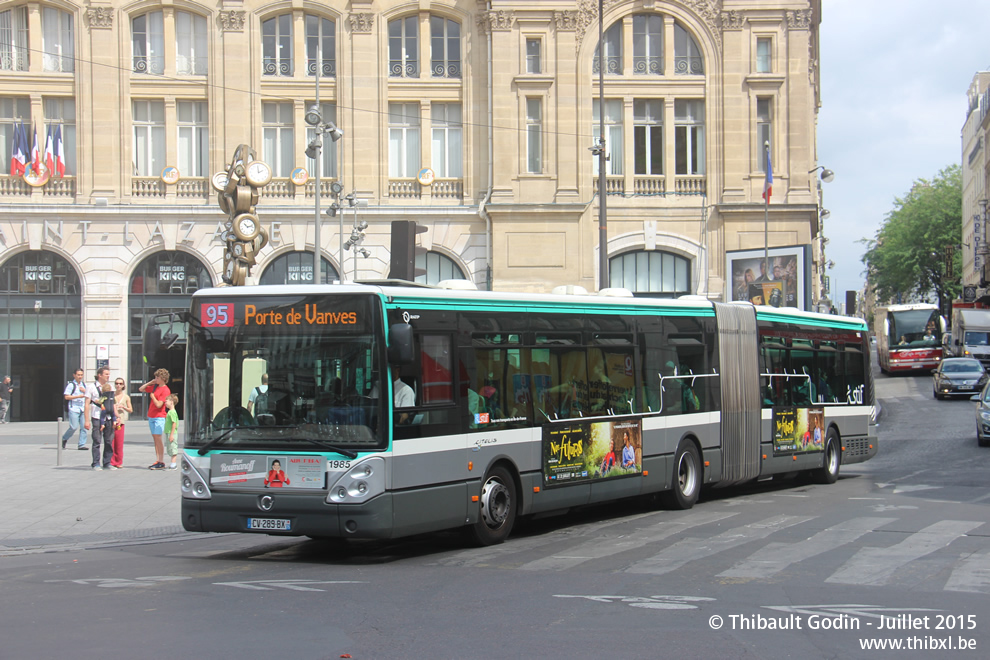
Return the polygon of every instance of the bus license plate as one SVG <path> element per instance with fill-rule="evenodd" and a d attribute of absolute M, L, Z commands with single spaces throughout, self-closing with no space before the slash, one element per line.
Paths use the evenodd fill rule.
<path fill-rule="evenodd" d="M 287 519 L 249 518 L 247 520 L 247 528 L 251 530 L 280 531 L 290 531 L 291 525 L 291 521 Z"/>

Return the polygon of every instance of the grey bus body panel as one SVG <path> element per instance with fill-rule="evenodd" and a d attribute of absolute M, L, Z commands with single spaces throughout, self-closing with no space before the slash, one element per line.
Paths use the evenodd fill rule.
<path fill-rule="evenodd" d="M 760 447 L 761 435 L 761 407 L 756 313 L 752 306 L 715 303 L 718 333 L 721 397 L 721 418 L 722 478 L 719 485 L 726 486 L 743 482 L 756 478 L 761 472 Z"/>

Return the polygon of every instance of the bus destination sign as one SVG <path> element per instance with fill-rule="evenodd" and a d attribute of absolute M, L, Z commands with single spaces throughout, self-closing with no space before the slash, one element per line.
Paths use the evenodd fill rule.
<path fill-rule="evenodd" d="M 238 314 L 234 303 L 201 303 L 201 312 L 200 316 L 203 328 L 217 328 L 241 326 L 257 327 L 266 326 L 355 326 L 358 322 L 358 313 L 354 311 L 337 311 L 317 303 L 306 303 L 296 306 L 266 308 L 260 309 L 254 304 L 244 304 L 242 312 Z"/>

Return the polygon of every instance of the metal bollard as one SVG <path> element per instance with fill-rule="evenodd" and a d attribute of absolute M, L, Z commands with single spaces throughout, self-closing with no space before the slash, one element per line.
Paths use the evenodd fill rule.
<path fill-rule="evenodd" d="M 62 425 L 63 419 L 60 415 L 57 419 L 57 433 L 56 437 L 57 459 L 57 466 L 61 466 L 62 462 L 62 445 L 61 441 L 62 435 Z"/>

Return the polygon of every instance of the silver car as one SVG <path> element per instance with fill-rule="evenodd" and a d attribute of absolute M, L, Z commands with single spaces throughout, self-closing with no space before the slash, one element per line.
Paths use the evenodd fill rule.
<path fill-rule="evenodd" d="M 979 446 L 990 446 L 990 383 L 982 389 L 980 394 L 971 398 L 979 402 L 976 408 L 976 420 L 977 438 Z"/>
<path fill-rule="evenodd" d="M 979 360 L 971 358 L 947 358 L 940 363 L 938 368 L 933 370 L 933 394 L 936 399 L 942 399 L 947 397 L 965 395 L 970 397 L 976 392 L 981 391 L 988 381 L 987 374 Z"/>

